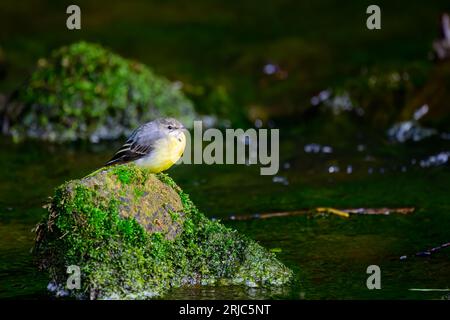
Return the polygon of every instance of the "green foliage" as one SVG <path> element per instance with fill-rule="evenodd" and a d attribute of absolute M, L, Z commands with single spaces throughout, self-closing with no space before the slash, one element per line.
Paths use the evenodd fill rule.
<path fill-rule="evenodd" d="M 147 67 L 137 62 L 127 60 L 105 49 L 99 45 L 83 42 L 79 42 L 53 51 L 49 59 L 40 59 L 27 85 L 19 90 L 18 100 L 26 106 L 19 117 L 12 119 L 11 133 L 18 137 L 29 136 L 47 140 L 62 141 L 84 139 L 98 140 L 116 138 L 143 123 L 161 116 L 174 116 L 190 127 L 195 115 L 193 105 L 181 92 L 177 87 L 166 79 L 156 75 Z"/>

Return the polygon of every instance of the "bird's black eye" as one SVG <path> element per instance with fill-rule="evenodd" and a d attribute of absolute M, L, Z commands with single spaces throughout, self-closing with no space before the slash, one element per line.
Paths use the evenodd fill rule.
<path fill-rule="evenodd" d="M 172 130 L 173 128 L 170 124 L 168 127 L 169 130 Z"/>

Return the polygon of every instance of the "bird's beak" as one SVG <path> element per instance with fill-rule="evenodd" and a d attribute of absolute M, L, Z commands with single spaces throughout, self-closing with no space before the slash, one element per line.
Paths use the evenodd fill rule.
<path fill-rule="evenodd" d="M 183 130 L 187 130 L 187 128 L 183 125 L 181 125 L 179 129 Z"/>

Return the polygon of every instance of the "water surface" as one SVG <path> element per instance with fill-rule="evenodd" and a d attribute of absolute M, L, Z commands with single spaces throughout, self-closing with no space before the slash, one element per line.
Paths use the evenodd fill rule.
<path fill-rule="evenodd" d="M 305 127 L 281 128 L 281 168 L 277 176 L 260 176 L 258 166 L 181 165 L 171 168 L 168 172 L 191 197 L 198 207 L 210 217 L 223 220 L 225 224 L 242 232 L 276 253 L 280 260 L 295 271 L 295 280 L 292 285 L 280 288 L 266 289 L 239 287 L 204 287 L 172 289 L 164 298 L 179 299 L 266 299 L 440 299 L 446 296 L 446 292 L 424 292 L 408 290 L 414 288 L 450 288 L 450 248 L 445 248 L 427 257 L 415 256 L 420 252 L 450 241 L 450 175 L 448 164 L 423 168 L 420 161 L 450 149 L 450 144 L 447 140 L 436 139 L 410 144 L 393 144 L 385 141 L 383 134 L 373 135 L 362 134 L 354 138 L 330 132 L 317 133 Z M 55 187 L 67 180 L 84 176 L 103 164 L 121 142 L 90 145 L 77 144 L 61 146 L 32 142 L 14 144 L 2 137 L 0 160 L 1 175 L 0 192 L 0 298 L 17 298 L 50 299 L 46 289 L 48 277 L 33 266 L 29 250 L 34 243 L 31 230 L 45 212 L 42 206 L 52 194 Z M 318 207 L 353 208 L 415 207 L 414 214 L 369 215 L 354 215 L 347 219 L 333 215 L 306 214 L 299 216 L 241 221 L 230 220 L 230 216 L 308 209 Z M 382 290 L 368 290 L 366 286 L 366 267 L 374 264 L 380 266 L 382 274 Z M 313 153 L 311 143 L 331 147 L 323 152 Z"/>

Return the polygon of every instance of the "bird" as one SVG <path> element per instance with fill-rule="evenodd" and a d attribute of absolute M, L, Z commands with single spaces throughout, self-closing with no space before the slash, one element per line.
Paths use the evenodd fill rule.
<path fill-rule="evenodd" d="M 184 131 L 186 129 L 182 123 L 173 118 L 159 118 L 144 124 L 135 129 L 123 145 L 105 165 L 108 166 L 133 162 L 138 166 L 146 168 L 153 173 L 158 173 L 168 169 L 180 159 L 186 147 L 186 137 Z"/>

